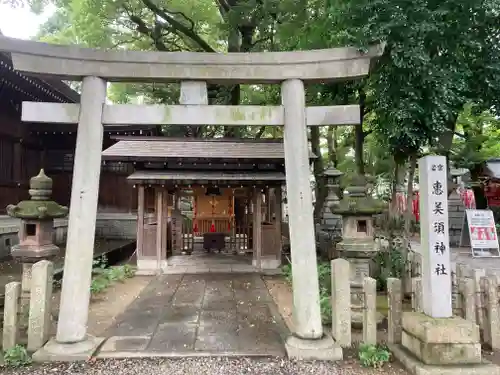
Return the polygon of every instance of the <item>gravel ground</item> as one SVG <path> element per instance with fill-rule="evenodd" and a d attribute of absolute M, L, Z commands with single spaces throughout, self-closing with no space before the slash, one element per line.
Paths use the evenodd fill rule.
<path fill-rule="evenodd" d="M 207 358 L 173 359 L 146 359 L 124 360 L 98 360 L 86 363 L 52 364 L 41 366 L 34 366 L 13 370 L 0 369 L 1 375 L 43 375 L 66 374 L 105 375 L 224 375 L 234 374 L 238 375 L 243 374 L 262 375 L 266 374 L 273 375 L 301 375 L 305 374 L 324 375 L 366 375 L 370 374 L 391 375 L 407 374 L 398 368 L 387 365 L 382 370 L 363 369 L 354 363 L 340 363 L 291 361 L 283 358 L 265 359 L 233 358 L 235 359 L 209 357 Z"/>

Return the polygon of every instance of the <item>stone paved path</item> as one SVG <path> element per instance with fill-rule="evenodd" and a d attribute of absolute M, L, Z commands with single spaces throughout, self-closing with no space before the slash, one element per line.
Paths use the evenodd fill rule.
<path fill-rule="evenodd" d="M 288 331 L 261 277 L 256 274 L 224 274 L 209 273 L 193 275 L 163 275 L 153 280 L 117 320 L 117 323 L 108 330 L 106 336 L 110 337 L 101 349 L 99 357 L 148 356 L 163 355 L 167 356 L 212 354 L 223 355 L 260 355 L 281 356 L 285 355 L 284 344 Z"/>

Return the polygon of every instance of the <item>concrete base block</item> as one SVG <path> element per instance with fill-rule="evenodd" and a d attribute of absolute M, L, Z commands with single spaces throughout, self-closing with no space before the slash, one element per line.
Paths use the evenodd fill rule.
<path fill-rule="evenodd" d="M 269 270 L 280 269 L 281 263 L 281 259 L 277 259 L 273 257 L 262 257 L 261 262 L 261 269 L 264 270 Z M 259 266 L 258 265 L 258 261 L 255 259 L 252 260 L 252 265 L 255 267 Z"/>
<path fill-rule="evenodd" d="M 426 343 L 433 343 L 474 344 L 480 342 L 479 327 L 474 323 L 459 317 L 443 318 L 433 318 L 422 313 L 414 312 L 403 312 L 402 317 L 402 328 L 411 335 Z"/>
<path fill-rule="evenodd" d="M 86 340 L 76 343 L 69 344 L 65 343 L 59 343 L 52 338 L 44 347 L 34 353 L 32 357 L 34 362 L 62 362 L 85 361 L 90 359 L 94 355 L 105 339 L 98 337 L 92 337 L 88 336 Z"/>
<path fill-rule="evenodd" d="M 426 343 L 410 335 L 406 332 L 402 332 L 402 340 L 401 344 L 411 353 L 425 364 L 434 365 L 452 365 L 481 363 L 481 343 L 471 344 L 460 344 L 450 343 L 446 344 L 442 343 Z"/>
<path fill-rule="evenodd" d="M 167 267 L 167 260 L 162 260 L 159 267 L 157 259 L 137 259 L 137 268 L 136 275 L 141 276 L 152 276 L 166 273 Z"/>
<path fill-rule="evenodd" d="M 388 344 L 388 346 L 393 355 L 403 366 L 408 372 L 414 375 L 500 375 L 500 367 L 483 360 L 481 364 L 468 365 L 464 364 L 456 365 L 439 366 L 433 365 L 427 365 L 421 362 L 401 345 Z"/>
<path fill-rule="evenodd" d="M 325 335 L 323 338 L 315 340 L 302 339 L 295 336 L 289 336 L 285 343 L 285 348 L 289 358 L 299 360 L 313 360 L 334 361 L 343 360 L 343 355 L 342 348 L 335 342 L 331 336 Z"/>

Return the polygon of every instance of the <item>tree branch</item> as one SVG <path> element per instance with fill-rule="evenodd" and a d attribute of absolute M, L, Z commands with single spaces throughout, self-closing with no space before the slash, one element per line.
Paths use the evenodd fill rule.
<path fill-rule="evenodd" d="M 144 21 L 139 17 L 135 15 L 131 14 L 129 17 L 131 21 L 137 25 L 136 30 L 141 33 L 151 38 L 155 47 L 158 51 L 169 51 L 169 50 L 165 44 L 157 37 L 155 35 L 152 29 L 148 27 Z"/>
<path fill-rule="evenodd" d="M 264 125 L 265 126 L 261 126 L 255 136 L 256 139 L 260 139 L 265 131 L 266 130 L 266 126 Z"/>
<path fill-rule="evenodd" d="M 144 5 L 151 11 L 164 20 L 173 28 L 174 33 L 178 32 L 197 44 L 201 49 L 207 52 L 216 52 L 210 45 L 191 28 L 185 25 L 177 20 L 165 11 L 161 9 L 151 0 L 141 0 Z M 190 19 L 183 14 L 181 16 L 185 19 Z M 188 21 L 194 26 L 194 21 L 190 20 Z"/>
<path fill-rule="evenodd" d="M 231 7 L 229 3 L 225 0 L 217 0 L 217 4 L 219 9 L 219 11 L 221 14 L 221 16 L 223 16 L 230 11 Z"/>

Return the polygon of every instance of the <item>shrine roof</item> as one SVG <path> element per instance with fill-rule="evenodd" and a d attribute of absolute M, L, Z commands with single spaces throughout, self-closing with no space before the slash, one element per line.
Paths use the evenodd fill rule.
<path fill-rule="evenodd" d="M 285 181 L 285 174 L 281 172 L 259 172 L 249 171 L 241 172 L 219 171 L 187 171 L 144 170 L 140 171 L 136 171 L 128 177 L 128 180 L 132 182 L 145 182 L 152 183 L 166 181 L 176 181 L 180 182 L 185 181 L 215 181 L 219 183 L 223 181 L 254 182 L 279 181 Z"/>
<path fill-rule="evenodd" d="M 1 80 L 6 87 L 13 90 L 23 97 L 23 100 L 28 100 L 35 101 L 40 100 L 52 102 L 72 103 L 76 103 L 80 101 L 80 95 L 70 87 L 62 81 L 57 79 L 44 77 L 32 76 L 21 73 L 13 69 L 12 62 L 10 54 L 4 52 L 0 52 L 0 72 Z"/>
<path fill-rule="evenodd" d="M 170 138 L 162 137 L 121 137 L 119 141 L 107 149 L 102 154 L 104 159 L 113 160 L 150 160 L 173 159 L 252 159 L 284 160 L 284 146 L 282 140 L 205 139 Z M 315 158 L 315 154 L 309 153 L 310 158 Z"/>

